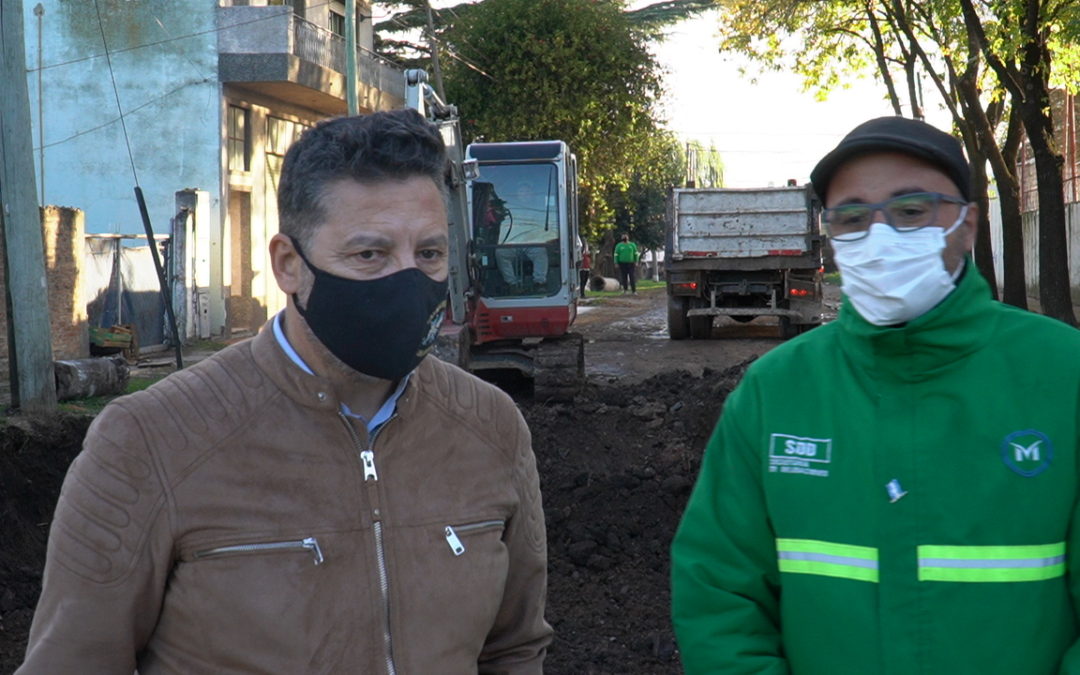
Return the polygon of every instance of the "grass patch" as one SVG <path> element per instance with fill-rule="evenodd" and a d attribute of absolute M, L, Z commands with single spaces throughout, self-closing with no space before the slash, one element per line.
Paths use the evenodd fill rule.
<path fill-rule="evenodd" d="M 205 339 L 200 339 L 184 344 L 183 351 L 206 351 L 217 352 L 227 347 L 231 344 L 223 340 Z M 170 348 L 168 353 L 174 353 L 174 349 Z"/>
<path fill-rule="evenodd" d="M 636 287 L 639 293 L 644 292 L 648 292 L 666 288 L 666 282 L 662 281 L 644 280 L 640 280 L 636 282 Z M 585 299 L 603 299 L 622 296 L 623 294 L 621 290 L 609 291 L 595 291 L 588 289 Z"/>
<path fill-rule="evenodd" d="M 828 284 L 839 285 L 841 284 L 841 276 L 838 271 L 834 272 L 826 273 L 823 277 L 823 281 Z"/>
<path fill-rule="evenodd" d="M 85 415 L 96 415 L 110 402 L 121 394 L 115 395 L 105 395 L 62 402 L 58 403 L 59 410 L 70 413 Z M 145 389 L 164 378 L 165 374 L 157 375 L 130 377 L 124 394 L 130 394 Z"/>

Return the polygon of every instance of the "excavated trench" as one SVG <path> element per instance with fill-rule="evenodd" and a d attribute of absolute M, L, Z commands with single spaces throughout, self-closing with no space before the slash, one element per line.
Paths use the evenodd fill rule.
<path fill-rule="evenodd" d="M 546 664 L 546 673 L 573 675 L 596 673 L 681 673 L 669 617 L 668 546 L 698 470 L 702 450 L 724 400 L 754 357 L 779 343 L 773 326 L 747 327 L 750 332 L 724 340 L 678 344 L 662 338 L 662 291 L 617 299 L 583 312 L 579 328 L 586 340 L 588 384 L 571 402 L 553 403 L 521 397 L 519 405 L 531 429 L 540 472 L 549 541 L 549 619 L 556 631 Z M 6 532 L 0 548 L 0 673 L 11 673 L 20 662 L 40 585 L 48 526 L 66 468 L 78 451 L 90 417 L 63 415 L 37 422 L 13 418 L 0 432 L 0 519 Z"/>

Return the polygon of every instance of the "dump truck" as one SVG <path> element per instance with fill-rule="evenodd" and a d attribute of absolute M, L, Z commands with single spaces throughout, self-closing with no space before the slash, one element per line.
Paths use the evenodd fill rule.
<path fill-rule="evenodd" d="M 675 188 L 668 192 L 665 261 L 668 298 L 668 326 L 670 339 L 705 339 L 711 336 L 715 316 L 728 316 L 743 323 L 762 316 L 777 317 L 782 338 L 789 338 L 821 324 L 823 305 L 822 285 L 824 240 L 819 225 L 820 205 L 809 185 L 801 186 L 742 189 L 730 188 Z"/>

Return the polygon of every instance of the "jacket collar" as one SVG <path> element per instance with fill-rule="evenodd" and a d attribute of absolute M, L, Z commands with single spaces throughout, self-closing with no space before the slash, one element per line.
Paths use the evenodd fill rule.
<path fill-rule="evenodd" d="M 996 319 L 989 287 L 969 256 L 965 262 L 965 269 L 955 289 L 938 305 L 922 316 L 901 326 L 881 327 L 867 322 L 855 309 L 848 298 L 844 297 L 838 320 L 842 348 L 860 366 L 878 375 L 908 381 L 928 379 L 985 345 L 992 336 Z"/>
<path fill-rule="evenodd" d="M 328 380 L 305 370 L 292 359 L 281 346 L 274 334 L 272 317 L 251 341 L 252 356 L 260 369 L 284 394 L 302 406 L 326 411 L 337 414 L 342 404 L 335 396 Z M 416 396 L 419 378 L 430 379 L 432 366 L 429 362 L 435 357 L 424 358 L 410 376 L 398 399 L 398 414 L 405 408 L 411 408 Z"/>

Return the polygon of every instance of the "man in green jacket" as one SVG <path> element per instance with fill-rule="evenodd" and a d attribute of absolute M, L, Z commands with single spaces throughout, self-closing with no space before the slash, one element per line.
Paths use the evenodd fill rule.
<path fill-rule="evenodd" d="M 614 253 L 615 261 L 619 269 L 619 280 L 623 293 L 630 292 L 636 294 L 636 267 L 639 257 L 639 253 L 636 243 L 630 241 L 628 234 L 622 234 L 620 243 L 615 246 Z"/>
<path fill-rule="evenodd" d="M 999 673 L 1033 675 L 1080 672 L 1077 601 L 1080 590 L 1080 519 L 1077 514 L 1080 437 L 1080 332 L 1063 323 L 994 302 L 970 255 L 978 222 L 967 163 L 956 139 L 921 122 L 895 117 L 872 120 L 857 127 L 813 169 L 811 181 L 826 207 L 823 218 L 843 280 L 844 299 L 838 320 L 782 345 L 754 363 L 729 399 L 706 450 L 701 472 L 672 547 L 673 620 L 686 673 L 834 675 Z"/>

